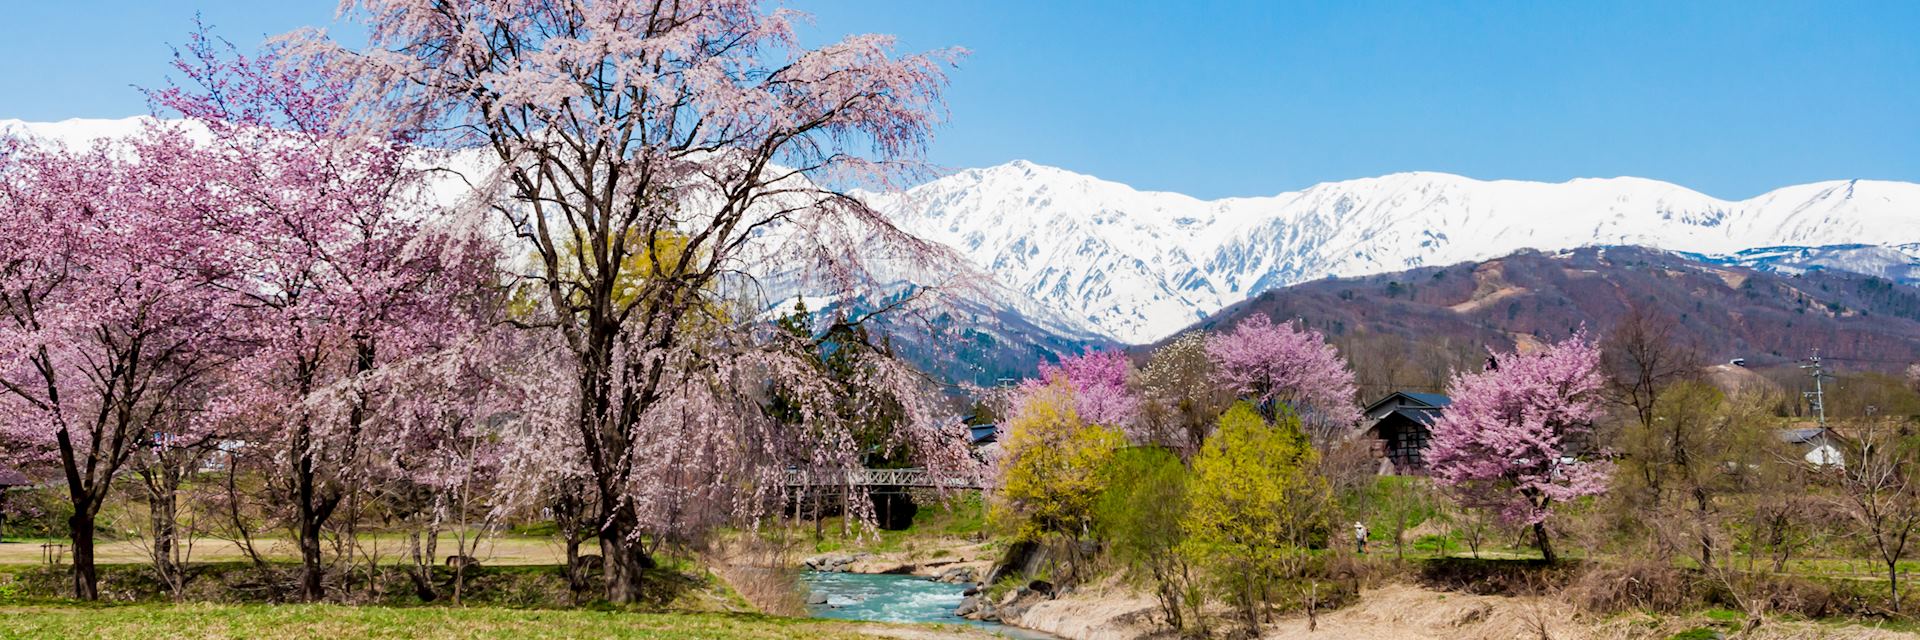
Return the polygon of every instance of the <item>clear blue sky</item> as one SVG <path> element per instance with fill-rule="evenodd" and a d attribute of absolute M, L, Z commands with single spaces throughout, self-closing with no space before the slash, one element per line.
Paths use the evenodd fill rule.
<path fill-rule="evenodd" d="M 848 31 L 895 33 L 912 49 L 963 46 L 974 52 L 953 75 L 951 123 L 935 142 L 931 158 L 948 167 L 984 166 L 1022 158 L 1150 188 L 1182 191 L 1203 197 L 1270 194 L 1319 182 L 1410 170 L 1448 171 L 1479 178 L 1561 179 L 1629 175 L 1669 180 L 1721 197 L 1742 198 L 1785 184 L 1853 177 L 1920 181 L 1920 2 L 1314 2 L 1151 2 L 802 0 L 788 4 L 817 16 L 808 38 L 815 43 Z M 77 0 L 16 3 L 0 25 L 0 117 L 39 120 L 133 115 L 146 109 L 130 85 L 162 82 L 168 42 L 180 42 L 198 10 L 228 38 L 249 47 L 265 34 L 332 20 L 333 0 Z"/>

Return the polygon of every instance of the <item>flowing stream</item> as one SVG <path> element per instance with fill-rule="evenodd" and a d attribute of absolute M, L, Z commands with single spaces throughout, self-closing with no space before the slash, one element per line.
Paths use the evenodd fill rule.
<path fill-rule="evenodd" d="M 814 617 L 905 623 L 943 623 L 981 627 L 1008 637 L 1029 640 L 1051 639 L 1055 636 L 994 623 L 970 620 L 953 614 L 964 598 L 963 593 L 967 585 L 942 583 L 917 576 L 814 572 L 806 572 L 802 580 L 811 591 L 827 596 L 827 604 L 810 606 Z"/>

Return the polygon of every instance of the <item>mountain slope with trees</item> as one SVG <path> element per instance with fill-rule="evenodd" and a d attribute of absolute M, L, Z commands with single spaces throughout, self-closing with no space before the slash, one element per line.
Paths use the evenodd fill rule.
<path fill-rule="evenodd" d="M 1676 339 L 1695 345 L 1709 361 L 1725 362 L 1739 357 L 1755 368 L 1803 359 L 1816 349 L 1841 369 L 1895 371 L 1920 358 L 1920 289 L 1877 277 L 1827 270 L 1794 275 L 1700 262 L 1677 254 L 1636 247 L 1595 247 L 1555 253 L 1526 251 L 1496 259 L 1356 278 L 1325 279 L 1272 291 L 1232 306 L 1188 329 L 1215 331 L 1256 313 L 1280 319 L 1297 318 L 1324 332 L 1354 359 L 1363 351 L 1378 368 L 1393 358 L 1442 361 L 1433 367 L 1414 363 L 1396 380 L 1372 380 L 1371 384 L 1437 387 L 1445 364 L 1484 358 L 1485 348 L 1527 348 L 1568 335 L 1583 326 L 1602 332 L 1637 307 L 1674 320 Z M 1382 391 L 1363 387 L 1363 395 Z"/>

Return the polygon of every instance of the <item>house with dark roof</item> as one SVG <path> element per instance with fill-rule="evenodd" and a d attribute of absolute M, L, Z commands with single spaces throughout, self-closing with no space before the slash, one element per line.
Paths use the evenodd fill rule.
<path fill-rule="evenodd" d="M 1451 403 L 1451 399 L 1443 394 L 1396 391 L 1367 406 L 1362 413 L 1363 437 L 1373 440 L 1376 459 L 1380 461 L 1380 473 L 1394 475 L 1426 475 L 1425 453 L 1431 436 L 1431 426 Z"/>
<path fill-rule="evenodd" d="M 1794 447 L 1801 454 L 1804 461 L 1816 467 L 1832 466 L 1836 468 L 1844 467 L 1843 438 L 1831 429 L 1819 426 L 1777 430 L 1775 436 L 1780 442 Z"/>

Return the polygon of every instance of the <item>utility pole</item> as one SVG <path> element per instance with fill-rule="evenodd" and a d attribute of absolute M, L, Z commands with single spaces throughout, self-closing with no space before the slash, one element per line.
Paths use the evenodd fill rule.
<path fill-rule="evenodd" d="M 1811 409 L 1817 414 L 1819 426 L 1824 430 L 1827 425 L 1824 400 L 1823 380 L 1833 377 L 1824 371 L 1818 349 L 1817 348 L 1800 368 L 1809 370 L 1815 386 L 1815 390 L 1811 392 L 1803 392 L 1803 396 L 1809 400 Z"/>

